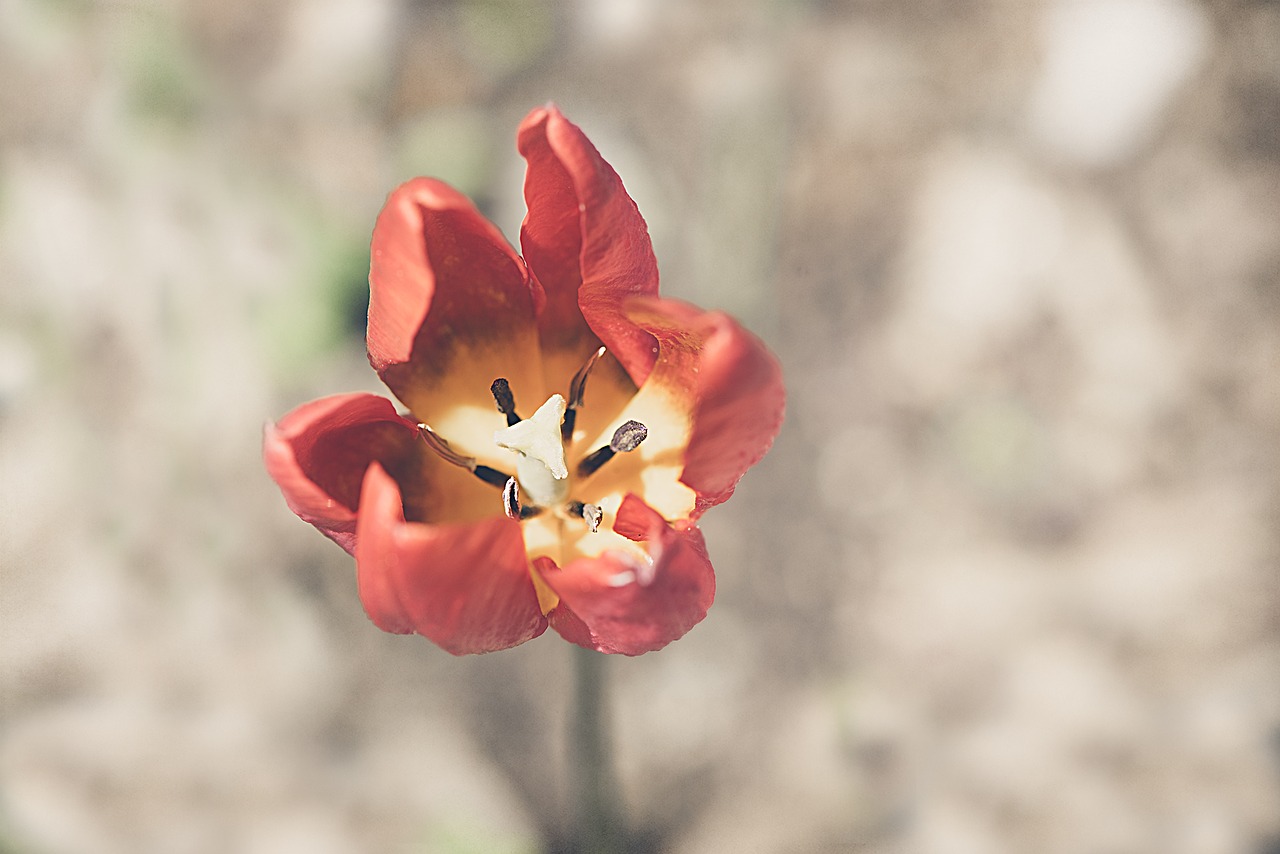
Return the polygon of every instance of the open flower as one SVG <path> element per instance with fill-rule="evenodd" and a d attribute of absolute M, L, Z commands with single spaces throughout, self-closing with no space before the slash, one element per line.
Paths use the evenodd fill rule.
<path fill-rule="evenodd" d="M 645 223 L 618 177 L 579 129 L 551 106 L 533 111 L 518 128 L 518 149 L 528 162 L 524 191 L 528 212 L 521 230 L 522 259 L 466 198 L 440 181 L 419 177 L 393 191 L 373 231 L 367 345 L 370 362 L 408 412 L 373 394 L 344 394 L 306 403 L 266 429 L 264 460 L 292 510 L 355 556 L 360 598 L 373 623 L 388 632 L 422 634 L 455 655 L 505 649 L 538 636 L 550 625 L 569 641 L 597 650 L 635 655 L 663 647 L 703 619 L 714 597 L 714 574 L 696 521 L 706 509 L 727 499 L 746 470 L 764 455 L 781 425 L 785 396 L 778 363 L 761 342 L 726 315 L 658 297 L 658 273 Z"/>

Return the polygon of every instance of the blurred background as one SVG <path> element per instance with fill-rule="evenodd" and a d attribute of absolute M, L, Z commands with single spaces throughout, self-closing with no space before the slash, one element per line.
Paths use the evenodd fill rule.
<path fill-rule="evenodd" d="M 406 177 L 429 173 L 452 181 L 514 238 L 523 212 L 515 128 L 528 109 L 554 99 L 616 167 L 651 225 L 666 294 L 735 313 L 779 354 L 789 380 L 789 419 L 772 453 L 704 523 L 720 586 L 709 619 L 662 653 L 611 662 L 615 735 L 625 800 L 646 851 L 731 852 L 1276 854 L 1280 849 L 1280 4 L 1258 0 L 756 0 L 580 0 L 558 4 L 495 0 L 0 0 L 0 850 L 8 854 L 432 852 L 514 854 L 553 850 L 565 831 L 569 647 L 551 633 L 512 652 L 455 660 L 420 638 L 383 635 L 362 615 L 350 558 L 290 513 L 259 462 L 262 424 L 321 394 L 381 388 L 362 351 L 369 232 L 386 192 Z"/>

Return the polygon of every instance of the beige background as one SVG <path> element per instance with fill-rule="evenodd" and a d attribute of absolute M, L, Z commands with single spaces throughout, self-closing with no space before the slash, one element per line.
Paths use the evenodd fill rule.
<path fill-rule="evenodd" d="M 291 515 L 259 464 L 261 424 L 320 394 L 381 387 L 363 356 L 364 272 L 372 217 L 397 181 L 424 172 L 454 181 L 514 236 L 522 211 L 515 125 L 532 106 L 554 99 L 615 164 L 652 226 L 666 294 L 733 311 L 780 354 L 791 390 L 788 422 L 772 454 L 704 524 L 721 586 L 709 619 L 665 652 L 613 664 L 616 735 L 627 804 L 651 851 L 732 852 L 1275 854 L 1280 834 L 1280 5 L 1262 0 L 1081 0 L 420 2 L 381 0 L 0 0 L 0 852 L 84 853 L 532 852 L 563 829 L 568 647 L 552 634 L 509 653 L 454 660 L 421 639 L 381 635 L 359 609 L 350 558 Z"/>

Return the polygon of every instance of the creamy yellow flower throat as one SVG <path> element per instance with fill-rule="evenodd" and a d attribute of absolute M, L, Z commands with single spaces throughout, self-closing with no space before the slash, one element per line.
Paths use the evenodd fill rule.
<path fill-rule="evenodd" d="M 584 521 L 592 533 L 598 529 L 604 511 L 597 505 L 569 499 L 572 483 L 564 448 L 572 437 L 577 409 L 582 405 L 587 377 L 606 349 L 601 346 L 574 376 L 570 386 L 570 399 L 554 393 L 528 419 L 517 415 L 514 395 L 506 378 L 494 379 L 490 389 L 499 411 L 506 416 L 507 426 L 493 433 L 494 445 L 517 454 L 515 476 L 478 463 L 476 458 L 460 454 L 425 423 L 417 424 L 419 431 L 430 448 L 447 462 L 467 468 L 481 480 L 502 487 L 503 510 L 510 518 L 527 519 L 549 510 L 562 518 L 575 518 Z M 616 454 L 633 452 L 649 435 L 644 424 L 630 419 L 616 429 L 609 443 L 586 455 L 574 469 L 577 478 L 588 478 Z"/>

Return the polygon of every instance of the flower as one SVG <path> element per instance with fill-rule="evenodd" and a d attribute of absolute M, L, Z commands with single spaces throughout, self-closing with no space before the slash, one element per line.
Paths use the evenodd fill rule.
<path fill-rule="evenodd" d="M 366 349 L 372 366 L 408 411 L 401 415 L 389 400 L 370 394 L 336 395 L 302 405 L 265 430 L 264 459 L 291 509 L 355 556 L 360 599 L 373 623 L 387 632 L 422 634 L 454 655 L 510 648 L 542 634 L 549 625 L 575 644 L 609 653 L 642 654 L 676 640 L 704 617 L 714 597 L 714 575 L 697 521 L 705 510 L 728 499 L 742 475 L 766 453 L 782 423 L 784 392 L 779 364 L 762 343 L 725 314 L 658 297 L 658 272 L 645 222 L 617 176 L 578 127 L 550 106 L 532 111 L 518 129 L 518 149 L 528 162 L 524 191 L 528 212 L 521 229 L 522 259 L 465 197 L 437 179 L 415 178 L 392 192 L 374 227 Z"/>

